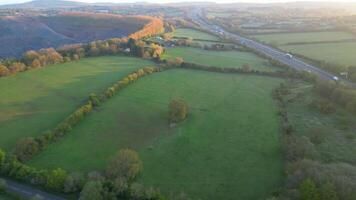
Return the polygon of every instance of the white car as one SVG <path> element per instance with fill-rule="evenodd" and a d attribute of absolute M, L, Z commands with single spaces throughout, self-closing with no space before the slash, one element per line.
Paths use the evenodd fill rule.
<path fill-rule="evenodd" d="M 339 77 L 335 76 L 333 76 L 333 80 L 335 81 L 339 81 Z"/>
<path fill-rule="evenodd" d="M 290 59 L 294 58 L 292 57 L 294 56 L 288 53 L 284 55 L 286 56 L 286 57 Z"/>

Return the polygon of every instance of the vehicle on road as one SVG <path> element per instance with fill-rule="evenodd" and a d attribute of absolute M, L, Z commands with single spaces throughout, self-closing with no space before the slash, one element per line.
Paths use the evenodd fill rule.
<path fill-rule="evenodd" d="M 294 56 L 289 53 L 288 53 L 284 55 L 286 56 L 286 57 L 290 59 L 294 58 L 292 57 Z"/>

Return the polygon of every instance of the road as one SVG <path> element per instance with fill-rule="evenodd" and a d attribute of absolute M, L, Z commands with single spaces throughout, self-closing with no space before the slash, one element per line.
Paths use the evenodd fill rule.
<path fill-rule="evenodd" d="M 235 33 L 231 33 L 216 25 L 212 24 L 208 22 L 202 17 L 201 13 L 201 9 L 195 9 L 191 12 L 190 12 L 188 17 L 192 19 L 195 23 L 199 24 L 201 28 L 221 37 L 222 36 L 226 37 L 232 40 L 236 43 L 247 47 L 266 56 L 278 61 L 290 67 L 299 71 L 305 71 L 316 74 L 319 77 L 325 80 L 335 81 L 335 79 L 342 83 L 351 87 L 356 88 L 356 84 L 349 81 L 345 80 L 319 68 L 311 65 L 305 62 L 301 59 L 295 56 L 293 56 L 287 53 L 271 47 L 260 43 L 256 41 L 249 39 Z"/>
<path fill-rule="evenodd" d="M 39 195 L 41 196 L 43 200 L 65 200 L 64 198 L 54 195 L 47 193 L 29 186 L 24 185 L 7 179 L 5 179 L 6 183 L 6 189 L 9 193 L 13 193 L 18 195 L 24 198 L 25 199 L 29 199 L 37 195 Z"/>

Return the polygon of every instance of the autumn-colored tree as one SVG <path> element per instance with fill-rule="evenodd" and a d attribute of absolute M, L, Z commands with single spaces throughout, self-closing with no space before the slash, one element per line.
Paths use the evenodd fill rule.
<path fill-rule="evenodd" d="M 26 67 L 27 66 L 23 63 L 19 62 L 14 62 L 9 68 L 9 69 L 11 73 L 15 73 L 23 71 L 25 71 Z"/>
<path fill-rule="evenodd" d="M 188 106 L 186 102 L 180 99 L 174 99 L 176 100 L 172 100 L 169 105 L 169 121 L 172 123 L 176 123 L 182 121 L 187 118 L 188 112 Z"/>
<path fill-rule="evenodd" d="M 127 149 L 123 149 L 118 152 L 111 160 L 106 170 L 107 177 L 111 179 L 121 178 L 126 180 L 127 181 L 131 181 L 142 171 L 143 167 L 142 161 L 140 159 L 138 153 L 133 150 Z"/>
<path fill-rule="evenodd" d="M 0 77 L 3 76 L 7 76 L 8 75 L 10 71 L 9 70 L 6 66 L 0 64 Z"/>
<path fill-rule="evenodd" d="M 33 60 L 31 64 L 31 68 L 37 68 L 41 67 L 41 63 L 38 59 L 34 59 L 36 60 Z"/>
<path fill-rule="evenodd" d="M 247 64 L 243 64 L 242 68 L 243 72 L 250 72 L 251 70 L 251 66 L 250 65 L 246 63 Z"/>

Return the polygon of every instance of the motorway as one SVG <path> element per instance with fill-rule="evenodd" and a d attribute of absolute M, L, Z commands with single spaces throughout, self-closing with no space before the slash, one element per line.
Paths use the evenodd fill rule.
<path fill-rule="evenodd" d="M 282 63 L 290 67 L 299 71 L 304 71 L 315 74 L 322 79 L 326 80 L 342 82 L 344 84 L 356 88 L 356 84 L 336 76 L 317 67 L 311 65 L 298 58 L 287 53 L 271 47 L 260 43 L 256 41 L 249 39 L 237 34 L 231 33 L 216 25 L 210 23 L 205 20 L 201 15 L 201 9 L 196 9 L 190 12 L 188 17 L 193 21 L 199 25 L 203 29 L 221 37 L 223 36 L 232 40 L 236 43 L 247 47 L 266 56 Z"/>

